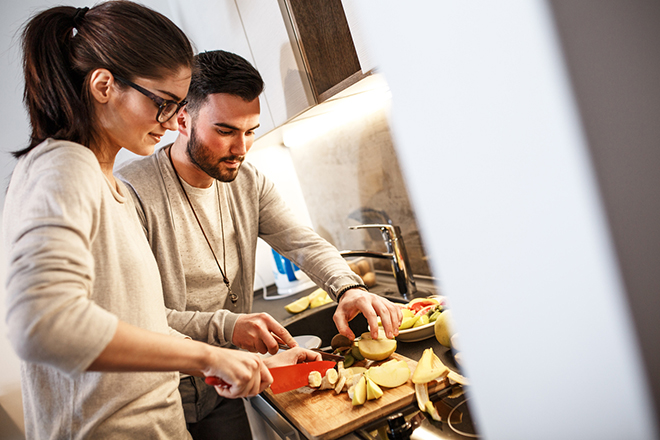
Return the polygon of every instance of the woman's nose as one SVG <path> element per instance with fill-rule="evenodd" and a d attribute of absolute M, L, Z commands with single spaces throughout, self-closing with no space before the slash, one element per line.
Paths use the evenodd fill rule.
<path fill-rule="evenodd" d="M 167 121 L 160 124 L 164 127 L 169 130 L 176 131 L 178 130 L 178 124 L 176 115 L 175 115 Z"/>

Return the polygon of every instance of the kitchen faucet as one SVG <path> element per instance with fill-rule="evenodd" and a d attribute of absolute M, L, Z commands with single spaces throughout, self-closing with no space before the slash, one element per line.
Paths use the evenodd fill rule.
<path fill-rule="evenodd" d="M 377 252 L 364 250 L 350 251 L 341 251 L 340 253 L 344 258 L 351 257 L 367 257 L 391 260 L 393 274 L 396 280 L 398 291 L 404 299 L 410 300 L 417 290 L 413 275 L 410 266 L 403 238 L 399 227 L 387 224 L 362 224 L 364 225 L 350 226 L 349 229 L 379 228 L 386 246 L 387 252 Z"/>

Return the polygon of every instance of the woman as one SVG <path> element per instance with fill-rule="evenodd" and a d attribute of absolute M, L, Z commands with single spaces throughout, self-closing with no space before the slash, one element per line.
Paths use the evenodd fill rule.
<path fill-rule="evenodd" d="M 141 155 L 150 154 L 167 129 L 177 130 L 175 114 L 185 103 L 192 65 L 192 49 L 185 35 L 169 20 L 148 8 L 126 1 L 111 1 L 89 8 L 56 7 L 37 14 L 27 24 L 23 33 L 25 97 L 32 129 L 30 146 L 14 154 L 19 158 L 8 189 L 4 212 L 4 240 L 9 253 L 7 288 L 9 338 L 22 360 L 22 379 L 27 438 L 188 438 L 177 388 L 179 371 L 222 378 L 227 386 L 215 387 L 220 395 L 230 398 L 255 395 L 273 381 L 263 361 L 256 355 L 195 342 L 168 329 L 158 269 L 125 186 L 111 175 L 116 155 L 122 147 Z M 319 358 L 315 353 L 295 348 L 268 360 L 269 366 Z"/>

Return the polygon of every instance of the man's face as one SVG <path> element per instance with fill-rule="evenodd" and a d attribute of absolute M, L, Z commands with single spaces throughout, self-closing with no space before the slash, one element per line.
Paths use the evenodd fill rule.
<path fill-rule="evenodd" d="M 230 182 L 235 179 L 246 154 L 254 142 L 254 131 L 259 126 L 260 108 L 258 97 L 249 103 L 236 95 L 222 94 L 211 94 L 200 108 L 196 117 L 191 118 L 191 123 L 189 139 L 187 145 L 187 154 L 192 163 L 211 177 L 224 182 Z"/>

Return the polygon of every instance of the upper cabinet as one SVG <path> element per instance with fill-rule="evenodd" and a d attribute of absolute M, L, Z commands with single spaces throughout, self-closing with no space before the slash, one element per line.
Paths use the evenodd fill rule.
<path fill-rule="evenodd" d="M 341 0 L 280 0 L 285 20 L 291 41 L 295 43 L 294 49 L 298 50 L 301 61 L 308 76 L 316 102 L 322 102 L 364 77 Z"/>
<path fill-rule="evenodd" d="M 341 0 L 200 0 L 193 2 L 185 0 L 170 0 L 169 4 L 172 18 L 191 39 L 197 52 L 221 49 L 239 54 L 251 62 L 260 72 L 265 82 L 265 90 L 261 97 L 261 125 L 257 133 L 258 137 L 274 129 L 314 105 L 325 100 L 364 77 Z"/>

